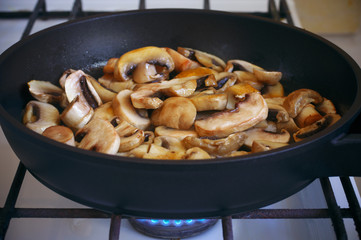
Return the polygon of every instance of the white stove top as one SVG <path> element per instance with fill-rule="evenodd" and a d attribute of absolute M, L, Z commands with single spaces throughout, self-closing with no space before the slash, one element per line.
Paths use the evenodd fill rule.
<path fill-rule="evenodd" d="M 35 239 L 39 240 L 52 239 L 68 239 L 75 240 L 108 239 L 110 219 L 12 219 L 5 240 L 26 239 Z M 263 239 L 276 240 L 289 239 L 336 239 L 330 219 L 256 220 L 245 220 L 233 220 L 233 229 L 234 239 L 250 239 L 254 240 Z M 22 208 L 88 208 L 69 200 L 46 188 L 27 172 L 15 207 Z M 319 181 L 317 180 L 302 191 L 282 201 L 267 207 L 280 209 L 295 208 L 327 208 Z M 0 205 L 3 207 L 19 162 L 6 140 L 2 131 L 0 131 L 0 150 L 1 154 L 0 167 Z M 217 10 L 250 12 L 255 11 L 266 12 L 268 0 L 210 0 L 211 9 Z M 28 20 L 0 20 L 0 53 L 19 40 Z M 116 11 L 138 9 L 139 1 L 125 0 L 119 1 L 113 0 L 83 0 L 83 11 Z M 361 33 L 347 36 L 332 35 L 326 37 L 344 49 L 361 65 L 361 49 L 359 45 Z M 180 0 L 176 1 L 158 0 L 147 0 L 146 8 L 203 8 L 203 0 Z M 0 11 L 32 10 L 36 4 L 36 0 L 0 0 Z M 147 237 L 133 230 L 127 220 L 122 220 L 120 235 L 120 239 L 144 240 L 153 238 Z M 222 228 L 220 220 L 214 227 L 201 235 L 188 239 L 193 240 L 214 240 L 222 239 Z M 47 11 L 59 10 L 70 11 L 74 0 L 46 0 Z M 338 203 L 341 208 L 348 208 L 347 202 L 342 190 L 341 184 L 337 177 L 331 179 Z M 62 22 L 65 20 L 49 20 L 45 21 L 37 20 L 31 33 Z M 344 219 L 349 239 L 359 239 L 351 219 Z M 288 2 L 297 26 L 300 26 L 293 0 Z M 353 177 L 351 182 L 355 185 Z"/>

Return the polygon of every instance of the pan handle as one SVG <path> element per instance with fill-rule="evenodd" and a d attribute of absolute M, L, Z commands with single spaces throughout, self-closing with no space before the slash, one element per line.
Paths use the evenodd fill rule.
<path fill-rule="evenodd" d="M 325 173 L 321 175 L 330 176 L 361 176 L 361 133 L 349 133 L 347 134 L 341 134 L 338 138 L 334 139 L 328 147 L 323 151 L 327 151 L 328 159 L 322 164 L 325 168 Z"/>

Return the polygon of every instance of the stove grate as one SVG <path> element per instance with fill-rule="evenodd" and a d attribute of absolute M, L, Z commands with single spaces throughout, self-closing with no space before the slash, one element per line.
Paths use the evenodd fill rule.
<path fill-rule="evenodd" d="M 361 209 L 349 177 L 340 177 L 341 182 L 349 204 L 349 208 L 340 208 L 337 204 L 329 178 L 320 178 L 321 184 L 328 208 L 316 209 L 260 209 L 224 217 L 220 218 L 222 222 L 223 240 L 233 240 L 233 236 L 232 219 L 319 219 L 330 218 L 332 222 L 337 239 L 347 239 L 347 234 L 343 219 L 353 218 L 355 225 L 355 229 L 361 237 Z M 122 219 L 129 219 L 129 216 L 116 215 L 93 209 L 73 208 L 14 208 L 27 170 L 20 162 L 6 200 L 4 207 L 0 208 L 0 240 L 4 240 L 9 225 L 12 218 L 93 218 L 110 219 L 109 239 L 114 240 L 119 239 L 120 228 Z M 82 11 L 82 0 L 74 0 L 73 6 L 71 11 L 46 11 L 46 0 L 38 0 L 33 11 L 4 12 L 0 10 L 0 19 L 29 19 L 22 36 L 24 38 L 29 35 L 37 19 L 57 19 L 62 18 L 70 20 L 80 17 L 89 16 L 98 14 L 109 13 L 101 11 Z M 285 19 L 289 25 L 294 25 L 286 0 L 280 0 L 278 11 L 274 0 L 268 0 L 268 12 L 252 12 L 251 14 L 272 19 L 278 21 Z M 203 9 L 207 10 L 210 9 L 210 0 L 203 0 Z M 139 9 L 146 9 L 146 0 L 139 0 Z"/>

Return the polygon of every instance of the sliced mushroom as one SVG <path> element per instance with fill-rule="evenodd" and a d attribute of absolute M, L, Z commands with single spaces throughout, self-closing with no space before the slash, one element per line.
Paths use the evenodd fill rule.
<path fill-rule="evenodd" d="M 198 137 L 198 136 L 197 132 L 191 129 L 187 130 L 182 130 L 178 129 L 170 128 L 163 126 L 159 126 L 155 128 L 154 132 L 156 136 L 169 136 L 177 138 L 182 140 L 184 138 L 188 136 Z"/>
<path fill-rule="evenodd" d="M 177 129 L 189 129 L 193 124 L 197 113 L 196 108 L 193 104 L 192 101 L 187 98 L 179 97 L 171 97 L 166 99 L 161 107 L 153 111 L 151 118 L 153 125 L 158 126 L 164 126 Z"/>
<path fill-rule="evenodd" d="M 195 59 L 201 64 L 206 67 L 208 67 L 217 71 L 220 72 L 226 67 L 226 63 L 220 58 L 212 54 L 207 53 L 202 51 L 189 48 L 177 47 L 177 51 L 186 57 L 191 59 Z"/>
<path fill-rule="evenodd" d="M 217 156 L 221 156 L 227 154 L 231 153 L 230 152 L 238 150 L 244 143 L 246 136 L 243 132 L 239 132 L 229 135 L 228 137 L 214 140 L 212 139 L 192 137 L 185 137 L 182 142 L 186 148 L 198 147 L 204 150 L 210 154 L 213 155 Z"/>
<path fill-rule="evenodd" d="M 75 141 L 79 142 L 78 147 L 84 149 L 103 153 L 112 154 L 117 153 L 120 145 L 120 138 L 116 131 L 110 122 L 99 118 L 94 118 L 86 125 L 75 133 Z"/>
<path fill-rule="evenodd" d="M 202 149 L 198 147 L 194 147 L 189 149 L 188 149 L 183 157 L 183 159 L 190 160 L 207 159 L 213 158 L 207 153 L 207 152 Z"/>
<path fill-rule="evenodd" d="M 247 135 L 247 137 L 244 144 L 249 147 L 251 147 L 254 141 L 257 140 L 264 140 L 272 142 L 283 143 L 288 143 L 290 139 L 290 135 L 289 132 L 283 129 L 281 132 L 277 133 L 272 132 L 268 132 L 263 129 L 259 128 L 254 128 L 246 131 L 245 130 L 245 134 Z"/>
<path fill-rule="evenodd" d="M 78 70 L 67 77 L 65 81 L 65 92 L 68 100 L 69 102 L 73 101 L 78 95 L 81 102 L 86 103 L 90 106 L 95 109 L 96 108 L 102 104 L 102 102 L 98 94 L 88 79 L 86 75 L 83 71 L 79 70 Z"/>
<path fill-rule="evenodd" d="M 221 92 L 225 92 L 227 89 L 235 84 L 237 80 L 237 76 L 235 74 L 226 72 L 222 72 L 215 75 L 215 77 L 217 82 L 217 86 L 215 86 L 215 88 L 219 93 Z"/>
<path fill-rule="evenodd" d="M 268 112 L 268 108 L 266 103 L 262 96 L 258 93 L 251 93 L 247 94 L 245 100 L 237 103 L 234 110 L 220 112 L 213 115 L 205 119 L 195 120 L 195 129 L 200 136 L 206 136 L 225 137 L 233 133 L 245 130 L 255 125 L 261 121 L 266 119 Z"/>
<path fill-rule="evenodd" d="M 201 67 L 199 64 L 199 67 L 186 70 L 183 71 L 179 73 L 174 77 L 176 78 L 180 78 L 196 76 L 200 77 L 209 75 L 213 75 L 217 73 L 218 72 L 210 68 L 205 67 Z"/>
<path fill-rule="evenodd" d="M 150 149 L 151 144 L 141 144 L 141 145 L 133 149 L 126 153 L 126 156 L 133 157 L 143 158 L 145 154 L 147 154 L 149 151 L 149 147 Z"/>
<path fill-rule="evenodd" d="M 164 48 L 171 57 L 173 60 L 175 67 L 175 71 L 180 72 L 201 67 L 201 66 L 198 62 L 190 60 L 190 59 L 184 56 L 178 52 L 170 48 Z"/>
<path fill-rule="evenodd" d="M 300 141 L 317 133 L 332 125 L 336 122 L 341 118 L 341 116 L 337 114 L 329 114 L 327 115 L 326 115 L 321 119 L 317 121 L 312 124 L 300 129 L 296 132 L 293 135 L 294 141 L 296 142 Z"/>
<path fill-rule="evenodd" d="M 289 121 L 290 118 L 288 113 L 285 108 L 281 105 L 272 103 L 272 101 L 267 98 L 265 99 L 268 107 L 268 115 L 267 119 L 271 121 L 280 122 L 285 122 Z"/>
<path fill-rule="evenodd" d="M 59 80 L 59 83 L 62 88 L 65 89 L 65 82 L 68 76 L 73 73 L 77 71 L 73 69 L 69 69 L 65 71 L 64 71 L 62 75 Z"/>
<path fill-rule="evenodd" d="M 114 114 L 125 120 L 133 125 L 138 128 L 144 130 L 148 128 L 150 124 L 150 119 L 146 117 L 140 115 L 133 106 L 131 102 L 130 95 L 134 92 L 130 90 L 121 90 L 113 100 L 112 103 Z"/>
<path fill-rule="evenodd" d="M 262 95 L 266 98 L 284 97 L 284 90 L 283 85 L 279 82 L 273 85 L 266 85 L 262 90 Z"/>
<path fill-rule="evenodd" d="M 105 66 L 103 67 L 103 71 L 105 74 L 109 73 L 107 74 L 112 74 L 114 71 L 115 66 L 118 60 L 118 58 L 110 58 L 107 62 Z"/>
<path fill-rule="evenodd" d="M 284 101 L 283 106 L 289 114 L 290 117 L 292 118 L 296 117 L 307 104 L 311 103 L 315 104 L 319 104 L 323 101 L 323 97 L 317 92 L 313 90 L 309 89 L 298 89 L 289 94 Z"/>
<path fill-rule="evenodd" d="M 59 104 L 62 108 L 66 107 L 68 103 L 64 90 L 58 87 L 50 82 L 46 81 L 32 80 L 28 82 L 29 91 L 34 98 L 42 102 L 53 104 Z"/>
<path fill-rule="evenodd" d="M 113 74 L 106 74 L 104 75 L 98 79 L 98 82 L 105 87 L 117 93 L 122 90 L 126 89 L 130 89 L 131 90 L 134 88 L 135 84 L 133 81 L 129 81 L 121 82 L 115 80 Z"/>
<path fill-rule="evenodd" d="M 240 150 L 242 151 L 234 151 L 229 154 L 224 156 L 225 157 L 232 157 L 243 156 L 248 154 L 251 153 L 246 151 Z"/>
<path fill-rule="evenodd" d="M 282 73 L 281 72 L 273 71 L 267 71 L 262 68 L 258 66 L 243 60 L 229 60 L 226 67 L 225 71 L 232 72 L 238 71 L 242 71 L 246 72 L 253 73 L 257 80 L 258 81 L 264 84 L 274 85 L 275 84 L 280 81 L 282 77 Z"/>
<path fill-rule="evenodd" d="M 143 158 L 148 159 L 161 159 L 178 160 L 183 158 L 184 152 L 182 152 L 172 151 L 168 149 L 158 145 L 154 144 L 150 144 L 150 146 L 148 152 L 143 155 Z"/>
<path fill-rule="evenodd" d="M 119 117 L 115 117 L 110 121 L 112 125 L 113 125 L 119 136 L 123 137 L 132 135 L 138 131 L 139 129 L 134 126 L 128 122 L 123 119 Z"/>
<path fill-rule="evenodd" d="M 149 46 L 133 50 L 126 53 L 121 56 L 117 62 L 114 69 L 114 77 L 119 80 L 122 81 L 134 80 L 137 83 L 142 83 L 167 79 L 170 72 L 174 70 L 174 64 L 173 60 L 166 50 L 158 47 Z"/>
<path fill-rule="evenodd" d="M 135 108 L 156 109 L 160 107 L 163 103 L 162 97 L 166 94 L 168 94 L 171 96 L 178 95 L 182 95 L 186 96 L 192 94 L 195 89 L 195 84 L 198 77 L 197 76 L 188 77 L 175 79 L 167 81 L 156 83 L 151 83 L 147 84 L 139 85 L 131 95 L 131 99 L 132 103 Z M 182 86 L 190 87 L 187 89 L 182 89 Z M 190 80 L 192 83 L 187 84 Z"/>
<path fill-rule="evenodd" d="M 291 134 L 292 134 L 298 131 L 299 129 L 299 128 L 296 124 L 292 118 L 290 118 L 289 121 L 285 122 L 278 122 L 276 123 L 277 131 L 279 132 L 283 129 L 287 131 Z"/>
<path fill-rule="evenodd" d="M 40 134 L 42 134 L 45 129 L 52 126 L 58 125 L 60 121 L 59 115 L 59 111 L 52 105 L 48 103 L 44 103 L 39 101 L 31 100 L 33 101 L 28 102 L 25 108 L 25 111 L 23 117 L 23 122 L 27 128 L 28 128 Z"/>
<path fill-rule="evenodd" d="M 68 105 L 62 112 L 60 117 L 63 123 L 74 130 L 77 130 L 85 126 L 90 120 L 93 117 L 94 111 L 88 104 L 82 101 L 81 100 L 79 96 L 75 96 L 77 97 L 70 103 Z"/>
<path fill-rule="evenodd" d="M 109 89 L 104 86 L 91 76 L 87 75 L 86 77 L 92 85 L 99 96 L 102 102 L 107 102 L 112 101 L 112 99 L 116 96 L 117 92 L 113 91 L 114 90 Z"/>
<path fill-rule="evenodd" d="M 310 125 L 315 122 L 321 119 L 322 117 L 322 115 L 316 110 L 314 105 L 312 104 L 307 104 L 294 119 L 296 124 L 301 128 Z"/>
<path fill-rule="evenodd" d="M 253 72 L 259 82 L 270 85 L 274 85 L 278 83 L 281 79 L 282 77 L 282 73 L 277 71 L 266 71 L 255 68 L 254 67 Z"/>
<path fill-rule="evenodd" d="M 244 99 L 247 93 L 248 94 L 254 92 L 259 92 L 258 90 L 253 87 L 249 84 L 244 82 L 241 82 L 227 88 L 227 96 L 228 96 L 226 108 L 230 110 L 235 108 L 237 102 L 238 102 Z"/>
<path fill-rule="evenodd" d="M 194 96 L 189 98 L 192 102 L 196 108 L 197 111 L 221 110 L 225 109 L 227 105 L 227 99 L 228 97 L 226 93 L 212 94 L 206 93 L 205 91 Z"/>
<path fill-rule="evenodd" d="M 69 128 L 64 126 L 56 125 L 58 126 L 53 126 L 46 128 L 44 132 L 41 134 L 44 136 L 62 143 L 64 143 L 71 146 L 75 146 L 74 136 L 73 131 Z"/>
<path fill-rule="evenodd" d="M 263 140 L 254 140 L 252 145 L 251 150 L 253 153 L 257 152 L 261 152 L 270 150 L 275 149 L 289 145 L 287 144 L 289 143 L 272 142 L 273 141 Z"/>
<path fill-rule="evenodd" d="M 235 59 L 227 61 L 225 71 L 230 72 L 240 71 L 253 73 L 254 68 L 255 69 L 262 70 L 264 69 L 260 67 L 249 62 L 242 60 Z"/>
<path fill-rule="evenodd" d="M 264 86 L 264 84 L 259 82 L 254 74 L 249 72 L 243 71 L 237 71 L 233 72 L 237 77 L 237 82 L 246 83 L 250 84 L 251 86 L 260 91 Z"/>
<path fill-rule="evenodd" d="M 186 149 L 182 143 L 178 138 L 167 136 L 158 136 L 154 138 L 154 140 L 153 144 L 163 147 L 171 151 L 179 152 L 182 153 L 186 151 Z"/>
<path fill-rule="evenodd" d="M 320 112 L 322 115 L 331 114 L 335 114 L 337 113 L 336 108 L 332 102 L 332 101 L 326 98 L 324 98 L 324 99 L 320 104 L 316 105 L 316 110 Z"/>
<path fill-rule="evenodd" d="M 153 131 L 144 131 L 144 134 L 145 138 L 143 144 L 150 144 L 154 142 L 155 134 Z"/>
<path fill-rule="evenodd" d="M 118 152 L 126 152 L 131 150 L 139 146 L 143 143 L 145 138 L 144 131 L 143 131 L 139 129 L 131 135 L 127 135 L 123 136 L 120 137 L 120 143 L 119 147 Z"/>
<path fill-rule="evenodd" d="M 115 117 L 112 105 L 112 102 L 108 102 L 104 104 L 95 109 L 93 116 L 95 118 L 100 118 L 105 120 L 110 121 Z"/>
<path fill-rule="evenodd" d="M 173 97 L 188 97 L 192 95 L 195 91 L 197 87 L 197 81 L 195 78 L 194 80 L 190 80 L 183 83 L 174 85 L 169 87 L 169 88 L 162 89 L 162 93 L 163 93 L 168 96 Z"/>

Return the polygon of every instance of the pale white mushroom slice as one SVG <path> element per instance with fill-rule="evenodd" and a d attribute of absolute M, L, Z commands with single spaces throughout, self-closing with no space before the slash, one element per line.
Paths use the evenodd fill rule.
<path fill-rule="evenodd" d="M 321 119 L 317 121 L 312 124 L 300 129 L 292 135 L 295 142 L 298 142 L 307 138 L 323 130 L 337 122 L 341 117 L 339 114 L 327 114 Z"/>
<path fill-rule="evenodd" d="M 207 152 L 202 149 L 198 147 L 194 147 L 189 149 L 184 153 L 183 159 L 190 160 L 209 159 L 212 158 Z"/>
<path fill-rule="evenodd" d="M 45 131 L 41 134 L 44 136 L 54 140 L 71 146 L 75 146 L 74 134 L 72 130 L 66 126 L 56 125 L 57 126 L 52 126 L 45 129 Z"/>
<path fill-rule="evenodd" d="M 65 91 L 68 101 L 71 102 L 78 96 L 79 96 L 80 101 L 86 103 L 90 106 L 95 109 L 96 108 L 102 104 L 102 102 L 98 94 L 88 79 L 86 75 L 83 71 L 79 70 L 77 71 L 72 73 L 66 78 L 65 83 Z"/>
<path fill-rule="evenodd" d="M 237 103 L 235 109 L 221 112 L 213 115 L 205 119 L 196 120 L 194 126 L 195 124 L 195 129 L 199 136 L 206 136 L 225 137 L 235 132 L 243 131 L 255 125 L 261 121 L 266 119 L 268 112 L 268 108 L 266 103 L 263 97 L 258 93 L 251 93 L 247 94 L 245 100 Z"/>
<path fill-rule="evenodd" d="M 95 79 L 89 75 L 86 75 L 87 81 L 88 79 L 97 93 L 102 102 L 107 102 L 112 101 L 112 99 L 116 96 L 117 92 L 113 91 L 114 90 L 109 89 L 104 86 L 99 82 Z"/>
<path fill-rule="evenodd" d="M 153 111 L 151 117 L 151 121 L 154 126 L 164 126 L 177 129 L 183 129 L 185 130 L 190 128 L 193 124 L 196 117 L 197 112 L 196 108 L 192 102 L 192 101 L 187 98 L 181 97 L 171 97 L 166 99 L 161 107 Z"/>
<path fill-rule="evenodd" d="M 150 119 L 144 116 L 141 116 L 138 112 L 133 106 L 130 97 L 133 92 L 134 91 L 128 90 L 127 89 L 119 92 L 115 98 L 113 99 L 112 104 L 113 110 L 115 115 L 118 116 L 123 119 L 140 129 L 145 130 L 150 126 Z"/>
<path fill-rule="evenodd" d="M 251 150 L 253 153 L 266 151 L 270 150 L 275 149 L 289 145 L 287 144 L 289 143 L 272 142 L 274 141 L 264 140 L 254 140 L 252 145 Z"/>
<path fill-rule="evenodd" d="M 48 103 L 44 103 L 39 101 L 32 100 L 27 103 L 22 120 L 26 127 L 40 134 L 42 134 L 45 129 L 52 126 L 58 125 L 60 121 L 59 111 L 52 105 Z"/>
<path fill-rule="evenodd" d="M 77 71 L 73 69 L 69 69 L 65 71 L 64 71 L 62 75 L 59 80 L 59 83 L 63 90 L 64 88 L 65 90 L 65 82 L 68 76 L 73 73 Z"/>
<path fill-rule="evenodd" d="M 315 104 L 319 104 L 323 101 L 323 97 L 317 92 L 313 90 L 309 89 L 299 89 L 292 92 L 286 97 L 284 101 L 283 106 L 289 114 L 290 117 L 292 118 L 296 117 L 307 104 L 311 103 Z"/>
<path fill-rule="evenodd" d="M 183 130 L 171 128 L 169 128 L 165 126 L 159 126 L 155 128 L 154 133 L 157 136 L 169 136 L 177 138 L 181 140 L 188 136 L 198 137 L 198 136 L 197 132 L 193 129 Z"/>
<path fill-rule="evenodd" d="M 276 132 L 268 132 L 263 129 L 259 128 L 253 128 L 244 132 L 247 136 L 244 143 L 245 146 L 251 147 L 253 143 L 253 141 L 258 140 L 264 140 L 273 142 L 284 143 L 288 143 L 290 139 L 290 135 L 288 131 L 284 130 L 284 129 L 280 132 L 274 133 Z"/>
<path fill-rule="evenodd" d="M 322 117 L 322 115 L 316 110 L 314 105 L 312 104 L 308 104 L 304 107 L 303 107 L 299 114 L 294 118 L 296 124 L 301 128 L 310 125 L 315 122 L 321 119 Z"/>
<path fill-rule="evenodd" d="M 114 77 L 121 81 L 126 81 L 133 80 L 137 83 L 142 83 L 154 81 L 160 81 L 168 78 L 169 73 L 174 70 L 174 64 L 173 60 L 166 50 L 158 47 L 150 46 L 132 50 L 126 53 L 121 56 L 115 65 L 114 72 Z"/>
<path fill-rule="evenodd" d="M 139 146 L 133 149 L 128 152 L 124 153 L 127 155 L 125 156 L 134 157 L 143 158 L 145 154 L 147 154 L 149 151 L 149 147 L 150 149 L 151 144 L 146 144 L 144 143 Z"/>
<path fill-rule="evenodd" d="M 171 57 L 173 60 L 175 66 L 174 70 L 178 72 L 182 72 L 190 69 L 194 69 L 202 66 L 197 62 L 190 59 L 184 56 L 178 52 L 173 49 L 166 47 L 164 48 Z"/>
<path fill-rule="evenodd" d="M 120 145 L 120 138 L 118 134 L 115 129 L 110 122 L 99 118 L 96 118 L 91 120 L 88 124 L 76 132 L 75 136 L 75 140 L 80 143 L 77 146 L 77 147 L 88 150 L 109 154 L 113 154 L 117 153 Z"/>
<path fill-rule="evenodd" d="M 76 98 L 71 102 L 68 105 L 62 112 L 60 117 L 63 123 L 74 130 L 77 130 L 85 126 L 90 120 L 93 116 L 94 112 L 94 109 L 87 104 L 84 99 L 79 97 L 80 96 L 76 96 Z"/>
<path fill-rule="evenodd" d="M 220 72 L 226 67 L 226 63 L 220 58 L 212 54 L 198 50 L 193 49 L 189 48 L 177 47 L 177 51 L 186 57 L 191 59 L 191 60 L 195 59 L 201 64 L 206 67 L 208 67 L 217 71 Z"/>
<path fill-rule="evenodd" d="M 237 150 L 243 145 L 246 138 L 246 134 L 242 132 L 238 132 L 230 135 L 228 137 L 219 139 L 212 139 L 192 137 L 185 137 L 182 141 L 182 142 L 186 148 L 198 147 L 202 149 L 208 153 L 215 156 L 220 156 L 228 154 L 233 151 Z"/>
<path fill-rule="evenodd" d="M 29 91 L 33 97 L 39 101 L 52 104 L 57 104 L 61 107 L 65 108 L 67 106 L 68 102 L 65 93 L 63 89 L 47 81 L 32 80 L 27 83 L 29 88 Z"/>

